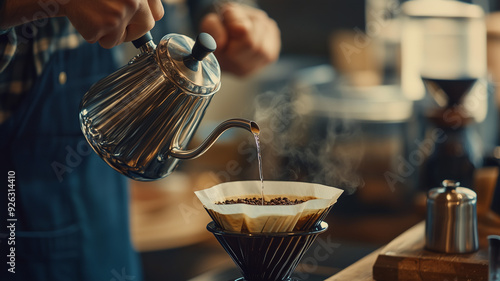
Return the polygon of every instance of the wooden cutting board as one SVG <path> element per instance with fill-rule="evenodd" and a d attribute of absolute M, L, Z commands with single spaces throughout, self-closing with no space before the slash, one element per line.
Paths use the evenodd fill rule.
<path fill-rule="evenodd" d="M 469 254 L 443 254 L 430 251 L 424 249 L 425 243 L 425 222 L 421 222 L 408 230 L 389 243 L 380 253 L 373 267 L 373 278 L 378 281 L 408 280 L 409 281 L 430 281 L 437 280 L 460 281 L 464 280 L 484 281 L 488 281 L 488 249 L 485 247 L 480 248 L 477 252 Z"/>

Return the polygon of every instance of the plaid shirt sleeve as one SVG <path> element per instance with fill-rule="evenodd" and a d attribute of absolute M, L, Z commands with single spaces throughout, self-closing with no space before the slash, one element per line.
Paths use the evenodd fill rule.
<path fill-rule="evenodd" d="M 17 108 L 21 103 L 23 99 L 31 89 L 35 81 L 42 73 L 45 66 L 49 61 L 52 55 L 57 51 L 76 48 L 82 44 L 86 43 L 66 18 L 50 18 L 43 21 L 27 23 L 8 30 L 0 31 L 0 124 L 6 120 Z"/>
<path fill-rule="evenodd" d="M 25 95 L 31 87 L 32 82 L 35 77 L 31 77 L 34 75 L 26 75 L 33 72 L 26 68 L 24 64 L 28 63 L 28 59 L 22 59 L 26 56 L 21 47 L 18 51 L 18 38 L 16 28 L 12 28 L 0 35 L 0 119 L 0 123 L 6 120 L 18 106 Z"/>
<path fill-rule="evenodd" d="M 16 32 L 12 32 L 13 28 L 8 30 L 1 30 L 0 33 L 0 55 L 1 53 L 0 62 L 0 73 L 1 73 L 5 70 L 7 66 L 14 56 L 15 51 L 16 49 L 17 41 L 17 37 L 15 33 Z"/>

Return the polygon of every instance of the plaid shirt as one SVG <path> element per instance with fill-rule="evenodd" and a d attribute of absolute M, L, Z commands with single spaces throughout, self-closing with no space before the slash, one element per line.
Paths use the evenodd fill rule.
<path fill-rule="evenodd" d="M 0 31 L 0 123 L 3 123 L 17 108 L 21 103 L 23 99 L 31 89 L 35 80 L 41 75 L 52 54 L 58 51 L 63 50 L 76 48 L 86 42 L 66 18 L 53 18 L 27 23 L 4 31 Z"/>

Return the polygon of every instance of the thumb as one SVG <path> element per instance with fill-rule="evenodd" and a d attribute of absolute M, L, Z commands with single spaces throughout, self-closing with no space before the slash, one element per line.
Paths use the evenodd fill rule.
<path fill-rule="evenodd" d="M 208 13 L 202 20 L 200 24 L 200 31 L 205 32 L 211 35 L 215 40 L 217 44 L 217 49 L 220 50 L 224 49 L 227 44 L 228 40 L 228 35 L 226 30 L 219 16 L 215 13 Z"/>

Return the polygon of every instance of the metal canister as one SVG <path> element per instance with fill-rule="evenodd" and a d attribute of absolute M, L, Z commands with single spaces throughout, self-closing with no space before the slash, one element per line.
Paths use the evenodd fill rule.
<path fill-rule="evenodd" d="M 425 235 L 426 241 L 426 249 L 444 253 L 467 253 L 477 251 L 479 246 L 477 228 L 477 217 L 476 208 L 477 196 L 475 192 L 468 188 L 464 187 L 459 187 L 460 183 L 453 180 L 443 180 L 443 187 L 434 188 L 429 191 L 427 195 L 427 214 Z"/>

